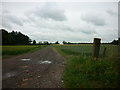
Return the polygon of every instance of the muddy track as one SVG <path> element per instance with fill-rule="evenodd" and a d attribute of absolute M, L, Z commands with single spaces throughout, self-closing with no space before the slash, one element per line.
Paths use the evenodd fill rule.
<path fill-rule="evenodd" d="M 49 46 L 50 47 L 46 47 L 40 50 L 36 51 L 32 53 L 23 54 L 9 59 L 3 59 L 2 62 L 3 66 L 2 79 L 2 87 L 5 88 L 61 88 L 63 85 L 62 76 L 63 78 L 63 73 L 65 66 L 65 61 L 63 57 L 59 54 L 57 52 L 53 47 Z"/>

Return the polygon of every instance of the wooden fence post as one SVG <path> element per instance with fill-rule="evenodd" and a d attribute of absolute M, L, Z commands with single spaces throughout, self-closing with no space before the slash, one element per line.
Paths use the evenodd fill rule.
<path fill-rule="evenodd" d="M 101 39 L 99 38 L 94 38 L 94 42 L 93 53 L 93 58 L 96 60 L 99 56 L 100 44 Z"/>

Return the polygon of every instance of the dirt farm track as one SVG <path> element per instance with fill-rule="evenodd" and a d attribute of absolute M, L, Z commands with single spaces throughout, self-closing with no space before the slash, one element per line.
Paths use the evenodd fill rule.
<path fill-rule="evenodd" d="M 63 73 L 65 66 L 65 62 L 63 57 L 59 54 L 57 52 L 53 47 L 49 46 L 31 53 L 28 53 L 17 56 L 11 58 L 3 59 L 2 62 L 2 69 L 3 67 L 2 76 L 2 88 L 61 88 L 63 85 L 63 81 L 62 79 Z"/>

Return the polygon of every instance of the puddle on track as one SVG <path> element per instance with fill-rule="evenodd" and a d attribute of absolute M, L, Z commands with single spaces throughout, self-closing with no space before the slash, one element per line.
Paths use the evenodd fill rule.
<path fill-rule="evenodd" d="M 28 58 L 24 59 L 26 58 L 20 60 L 23 61 L 30 61 L 32 59 L 26 59 Z"/>
<path fill-rule="evenodd" d="M 5 74 L 4 74 L 2 78 L 3 79 L 9 78 L 14 76 L 18 73 L 16 72 L 9 72 Z"/>
<path fill-rule="evenodd" d="M 39 61 L 39 64 L 51 64 L 52 62 L 48 60 L 43 60 L 45 61 Z"/>

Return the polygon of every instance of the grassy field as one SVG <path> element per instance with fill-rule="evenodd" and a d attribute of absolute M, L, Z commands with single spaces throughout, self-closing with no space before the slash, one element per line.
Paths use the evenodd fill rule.
<path fill-rule="evenodd" d="M 20 45 L 16 46 L 0 46 L 1 47 L 2 47 L 0 50 L 1 53 L 2 51 L 2 57 L 4 58 L 14 55 L 18 55 L 23 53 L 30 52 L 31 50 L 31 52 L 38 49 L 45 47 L 44 45 Z"/>
<path fill-rule="evenodd" d="M 118 55 L 117 50 L 118 50 L 117 46 L 113 45 L 101 45 L 100 52 L 100 56 L 98 60 L 97 61 L 93 60 L 92 56 L 93 46 L 94 45 L 57 45 L 53 46 L 58 50 L 58 52 L 64 56 L 66 60 L 67 65 L 64 73 L 64 79 L 63 77 L 64 83 L 64 87 L 67 88 L 109 88 L 114 88 L 118 86 L 118 71 L 117 67 L 118 59 Z M 103 52 L 105 46 L 107 48 L 106 55 L 107 56 L 103 57 Z"/>

